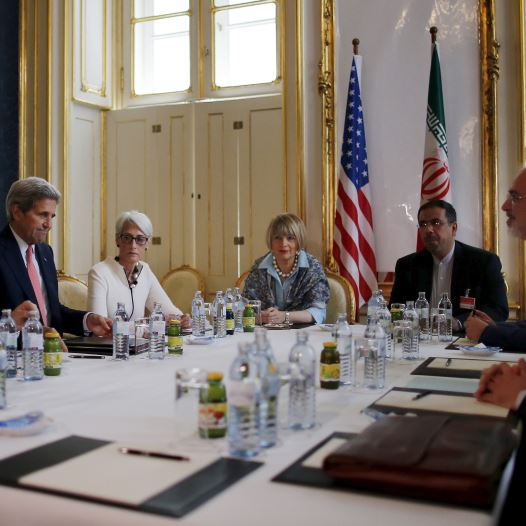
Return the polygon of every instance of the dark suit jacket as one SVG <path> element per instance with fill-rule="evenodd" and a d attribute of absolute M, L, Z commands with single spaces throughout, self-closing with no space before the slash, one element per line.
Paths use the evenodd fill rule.
<path fill-rule="evenodd" d="M 37 306 L 36 297 L 28 275 L 27 269 L 17 242 L 8 224 L 0 233 L 0 308 L 8 308 L 13 309 L 25 300 L 30 300 Z M 68 308 L 60 304 L 58 296 L 58 284 L 52 249 L 48 244 L 40 243 L 35 246 L 35 253 L 46 289 L 49 307 L 48 318 L 48 323 L 61 333 L 66 332 L 83 335 L 83 319 L 85 312 Z"/>
<path fill-rule="evenodd" d="M 508 305 L 505 285 L 501 271 L 501 263 L 498 256 L 490 252 L 455 241 L 455 246 L 451 285 L 451 299 L 453 307 L 453 316 L 463 322 L 470 313 L 460 309 L 459 300 L 465 293 L 466 289 L 470 288 L 470 296 L 476 297 L 476 308 L 486 313 L 496 321 L 502 321 L 508 319 Z M 404 303 L 408 300 L 417 300 L 419 291 L 424 291 L 429 302 L 432 290 L 433 260 L 431 253 L 424 249 L 399 259 L 396 264 L 394 281 L 390 302 Z"/>
<path fill-rule="evenodd" d="M 494 346 L 501 347 L 504 351 L 513 352 L 526 352 L 526 321 L 519 321 L 501 322 L 494 325 L 488 325 L 481 334 L 479 341 L 487 346 Z"/>

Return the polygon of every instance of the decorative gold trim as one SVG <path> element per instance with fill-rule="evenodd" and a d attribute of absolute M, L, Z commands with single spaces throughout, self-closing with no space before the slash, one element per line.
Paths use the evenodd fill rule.
<path fill-rule="evenodd" d="M 319 64 L 318 90 L 321 97 L 322 107 L 322 233 L 322 245 L 325 266 L 332 271 L 336 271 L 336 265 L 332 254 L 333 226 L 335 210 L 335 157 L 336 151 L 335 132 L 335 114 L 334 103 L 336 96 L 336 87 L 334 81 L 334 56 L 335 52 L 334 39 L 334 0 L 321 0 L 321 60 Z"/>
<path fill-rule="evenodd" d="M 102 71 L 102 82 L 100 87 L 89 84 L 86 80 L 86 38 L 85 15 L 85 0 L 80 0 L 80 28 L 79 26 L 81 44 L 80 49 L 80 65 L 81 69 L 80 80 L 80 90 L 86 93 L 91 93 L 106 99 L 107 75 L 107 36 L 108 32 L 107 23 L 107 4 L 106 0 L 103 0 L 103 20 L 102 24 L 103 28 Z"/>
<path fill-rule="evenodd" d="M 521 132 L 520 137 L 520 159 L 522 167 L 526 165 L 526 71 L 526 29 L 525 18 L 526 14 L 525 9 L 524 0 L 518 0 L 518 10 L 520 46 L 520 88 L 521 98 L 520 96 L 521 111 L 520 128 Z M 525 312 L 526 306 L 526 241 L 520 241 L 519 256 L 519 314 Z"/>
<path fill-rule="evenodd" d="M 205 80 L 204 76 L 205 72 L 205 58 L 206 54 L 205 35 L 205 16 L 203 16 L 203 3 L 207 0 L 199 0 L 199 18 L 197 23 L 198 25 L 198 35 L 196 40 L 198 43 L 197 57 L 198 63 L 198 97 L 202 99 L 205 95 Z M 191 79 L 191 84 L 194 79 Z"/>
<path fill-rule="evenodd" d="M 101 261 L 107 258 L 107 247 L 106 238 L 107 224 L 106 226 L 107 216 L 106 212 L 107 210 L 107 110 L 102 110 L 100 113 L 100 193 L 100 248 Z"/>
<path fill-rule="evenodd" d="M 63 232 L 62 247 L 62 263 L 61 268 L 67 270 L 68 266 L 69 229 L 68 223 L 69 189 L 69 173 L 70 169 L 69 156 L 70 103 L 71 99 L 70 83 L 72 67 L 71 60 L 71 32 L 72 26 L 70 4 L 71 0 L 64 1 L 64 47 L 63 54 L 64 68 L 63 87 L 64 91 L 63 108 L 63 164 L 62 199 L 63 204 L 62 211 L 63 216 L 62 225 Z"/>
<path fill-rule="evenodd" d="M 304 114 L 303 110 L 304 100 L 303 69 L 303 6 L 304 4 L 302 0 L 296 0 L 296 99 L 296 149 L 297 211 L 299 216 L 306 220 L 305 213 L 304 172 Z"/>
<path fill-rule="evenodd" d="M 483 248 L 498 253 L 498 134 L 497 109 L 497 82 L 499 78 L 499 44 L 496 39 L 496 16 L 494 0 L 480 0 L 479 7 L 480 51 L 481 75 L 481 131 L 482 173 Z"/>
<path fill-rule="evenodd" d="M 40 74 L 39 43 L 39 36 L 40 32 L 39 27 L 40 17 L 39 2 L 35 2 L 33 6 L 33 76 L 33 139 L 32 152 L 33 170 L 31 175 L 36 176 L 38 175 L 38 164 L 39 142 L 39 94 L 40 84 L 39 80 Z"/>
<path fill-rule="evenodd" d="M 27 159 L 26 140 L 27 106 L 26 98 L 27 94 L 26 90 L 27 82 L 27 49 L 26 45 L 27 29 L 27 9 L 26 0 L 19 1 L 19 97 L 18 95 L 19 107 L 19 178 L 22 179 L 26 178 L 26 163 Z"/>
<path fill-rule="evenodd" d="M 282 160 L 283 182 L 283 193 L 286 210 L 289 206 L 288 197 L 289 197 L 288 164 L 288 134 L 287 93 L 288 93 L 285 72 L 286 71 L 285 64 L 286 59 L 285 52 L 286 47 L 285 42 L 286 11 L 284 3 L 279 1 L 275 3 L 276 11 L 276 34 L 279 29 L 279 38 L 277 44 L 279 47 L 276 51 L 279 64 L 278 71 L 278 78 L 283 78 L 281 93 L 282 109 L 281 107 L 282 117 L 282 140 L 283 156 Z"/>
<path fill-rule="evenodd" d="M 53 123 L 52 119 L 53 115 L 52 109 L 53 105 L 53 25 L 53 18 L 54 0 L 48 0 L 47 23 L 47 66 L 48 70 L 47 83 L 47 142 L 46 146 L 47 152 L 47 162 L 46 177 L 49 183 L 52 179 L 52 148 L 52 141 Z"/>

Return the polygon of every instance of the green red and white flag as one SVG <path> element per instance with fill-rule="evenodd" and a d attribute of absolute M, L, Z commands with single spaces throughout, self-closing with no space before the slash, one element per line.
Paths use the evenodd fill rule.
<path fill-rule="evenodd" d="M 441 199 L 451 203 L 451 181 L 449 168 L 444 105 L 442 89 L 441 72 L 438 48 L 438 44 L 433 42 L 431 52 L 431 64 L 429 82 L 424 156 L 422 176 L 421 195 L 420 205 L 432 200 Z M 418 236 L 417 250 L 424 248 Z"/>

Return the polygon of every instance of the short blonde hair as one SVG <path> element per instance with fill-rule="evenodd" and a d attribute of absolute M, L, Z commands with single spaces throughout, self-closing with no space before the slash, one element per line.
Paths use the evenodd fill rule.
<path fill-rule="evenodd" d="M 298 249 L 302 249 L 305 247 L 306 233 L 306 229 L 302 220 L 294 214 L 288 213 L 277 215 L 270 223 L 267 230 L 266 238 L 267 246 L 270 251 L 272 240 L 275 236 L 292 236 L 295 238 L 298 245 Z"/>

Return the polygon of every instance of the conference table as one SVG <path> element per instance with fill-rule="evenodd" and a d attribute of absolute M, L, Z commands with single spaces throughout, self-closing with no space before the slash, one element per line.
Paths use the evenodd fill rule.
<path fill-rule="evenodd" d="M 308 431 L 290 431 L 285 428 L 285 391 L 280 404 L 281 422 L 278 446 L 263 451 L 257 459 L 263 465 L 180 519 L 7 486 L 0 486 L 0 521 L 3 526 L 36 524 L 57 526 L 84 525 L 163 525 L 177 521 L 185 525 L 281 525 L 287 523 L 305 526 L 322 524 L 399 525 L 415 524 L 436 525 L 490 525 L 492 520 L 490 513 L 478 510 L 382 496 L 369 493 L 320 489 L 271 481 L 274 477 L 334 431 L 358 433 L 374 421 L 360 411 L 393 386 L 405 386 L 417 380 L 425 384 L 427 378 L 410 376 L 411 371 L 428 356 L 462 358 L 459 350 L 445 350 L 444 344 L 427 343 L 420 346 L 421 360 L 416 362 L 388 361 L 385 389 L 380 391 L 344 389 L 332 391 L 316 388 L 318 426 Z M 197 430 L 189 428 L 188 421 L 174 409 L 174 378 L 176 369 L 198 367 L 211 371 L 223 371 L 228 389 L 228 368 L 236 355 L 239 342 L 253 341 L 254 334 L 241 333 L 218 340 L 210 345 L 185 345 L 183 356 L 168 356 L 163 360 L 150 360 L 143 354 L 124 362 L 102 359 L 65 359 L 62 375 L 31 382 L 9 379 L 7 383 L 8 414 L 39 410 L 53 421 L 38 435 L 23 437 L 0 437 L 0 459 L 73 435 L 111 441 L 158 451 L 181 451 L 180 441 L 192 455 L 227 455 L 226 439 L 205 442 L 197 436 Z M 290 349 L 296 340 L 296 330 L 274 330 L 267 333 L 278 362 L 286 362 Z M 330 334 L 317 326 L 307 328 L 309 339 L 319 358 L 323 342 L 330 339 Z M 461 379 L 463 389 L 476 390 L 477 380 Z M 518 354 L 499 353 L 498 359 L 516 361 Z M 363 326 L 353 326 L 355 335 L 363 331 Z M 0 411 L 1 418 L 7 411 Z"/>

